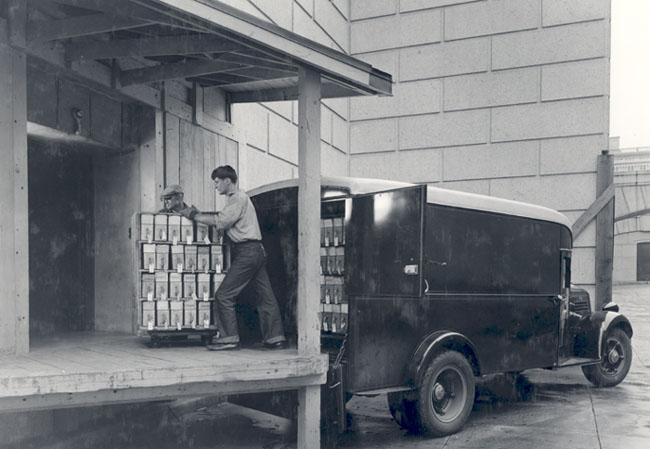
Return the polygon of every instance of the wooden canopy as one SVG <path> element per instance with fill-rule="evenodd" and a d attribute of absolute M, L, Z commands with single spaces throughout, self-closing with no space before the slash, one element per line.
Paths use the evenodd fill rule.
<path fill-rule="evenodd" d="M 27 28 L 25 47 L 29 55 L 105 87 L 156 106 L 155 92 L 164 80 L 183 79 L 202 87 L 216 86 L 225 91 L 231 103 L 298 99 L 298 73 L 300 66 L 321 74 L 321 98 L 343 97 L 361 95 L 387 95 L 391 93 L 391 76 L 363 62 L 214 0 L 27 0 L 27 9 L 9 7 L 8 14 L 27 14 Z"/>

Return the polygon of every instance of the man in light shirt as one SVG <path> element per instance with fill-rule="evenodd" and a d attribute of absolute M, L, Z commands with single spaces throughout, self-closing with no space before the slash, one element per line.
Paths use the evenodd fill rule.
<path fill-rule="evenodd" d="M 256 306 L 258 311 L 263 341 L 263 348 L 268 349 L 282 349 L 287 347 L 279 307 L 266 270 L 266 254 L 261 241 L 261 234 L 255 209 L 249 197 L 237 187 L 237 173 L 230 165 L 224 165 L 213 170 L 211 177 L 219 194 L 226 196 L 226 203 L 222 211 L 216 213 L 201 213 L 193 207 L 187 207 L 179 212 L 189 219 L 215 227 L 219 230 L 225 232 L 231 243 L 232 261 L 224 279 L 215 294 L 220 324 L 220 337 L 207 348 L 211 350 L 234 350 L 240 348 L 240 342 L 235 307 L 235 298 L 250 282 L 257 296 Z"/>

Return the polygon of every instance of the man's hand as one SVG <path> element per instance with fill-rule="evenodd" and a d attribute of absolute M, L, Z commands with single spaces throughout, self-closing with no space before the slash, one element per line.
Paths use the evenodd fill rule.
<path fill-rule="evenodd" d="M 185 207 L 176 212 L 182 215 L 182 216 L 191 220 L 193 220 L 196 215 L 200 212 L 194 205 L 186 207 Z"/>

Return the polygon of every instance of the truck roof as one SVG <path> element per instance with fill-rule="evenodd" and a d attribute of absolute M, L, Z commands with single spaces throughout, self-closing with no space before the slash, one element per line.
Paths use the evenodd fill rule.
<path fill-rule="evenodd" d="M 530 218 L 557 223 L 571 229 L 571 224 L 567 217 L 558 211 L 546 207 L 528 203 L 489 196 L 446 189 L 437 187 L 427 186 L 427 203 L 473 210 L 477 210 Z M 336 190 L 340 190 L 347 195 L 355 195 L 375 193 L 384 191 L 416 186 L 417 184 L 396 181 L 366 178 L 326 176 L 321 176 L 321 187 Z M 264 185 L 248 191 L 249 196 L 253 196 L 279 189 L 298 186 L 298 178 L 293 178 Z"/>

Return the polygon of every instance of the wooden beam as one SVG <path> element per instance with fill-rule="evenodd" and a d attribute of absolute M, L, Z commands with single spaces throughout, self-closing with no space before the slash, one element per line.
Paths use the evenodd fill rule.
<path fill-rule="evenodd" d="M 116 39 L 108 41 L 93 41 L 69 43 L 66 47 L 66 59 L 70 60 L 89 59 L 109 59 L 113 58 L 181 55 L 203 53 L 214 53 L 241 50 L 242 46 L 215 35 L 200 34 L 188 36 L 164 36 L 152 38 L 132 39 Z"/>
<path fill-rule="evenodd" d="M 33 21 L 28 24 L 27 40 L 30 45 L 34 43 L 50 41 L 82 36 L 135 28 L 150 24 L 151 23 L 140 19 L 136 19 L 110 14 L 94 14 L 92 15 L 55 20 L 47 20 Z"/>
<path fill-rule="evenodd" d="M 180 398 L 185 397 L 205 397 L 211 395 L 238 394 L 279 391 L 295 389 L 305 385 L 314 385 L 314 388 L 320 391 L 320 384 L 325 383 L 325 374 L 297 377 L 291 377 L 252 382 L 248 381 L 208 382 L 180 383 L 168 386 L 133 388 L 108 389 L 90 392 L 66 393 L 58 393 L 11 397 L 0 397 L 0 409 L 4 412 L 11 412 L 58 409 L 91 405 L 95 406 L 112 404 L 147 402 Z"/>
<path fill-rule="evenodd" d="M 242 65 L 230 63 L 224 63 L 216 61 L 194 60 L 186 62 L 170 64 L 162 64 L 157 66 L 123 71 L 121 77 L 120 82 L 121 86 L 126 86 L 136 84 L 143 84 L 155 81 L 160 81 L 172 79 L 182 78 L 239 69 L 243 67 Z"/>
<path fill-rule="evenodd" d="M 297 100 L 299 88 L 295 86 L 290 87 L 250 90 L 239 92 L 229 92 L 228 97 L 230 104 L 238 103 L 261 102 Z M 338 98 L 364 95 L 364 92 L 350 89 L 334 84 L 323 84 L 321 98 Z"/>
<path fill-rule="evenodd" d="M 596 218 L 596 245 L 595 270 L 596 278 L 595 301 L 595 310 L 599 310 L 607 303 L 612 301 L 613 264 L 614 252 L 614 208 L 615 196 L 613 193 L 609 200 L 604 206 L 598 214 Z M 613 190 L 614 186 L 614 157 L 606 151 L 598 157 L 597 180 L 597 193 L 601 195 L 609 190 Z"/>
<path fill-rule="evenodd" d="M 297 300 L 298 352 L 302 355 L 320 354 L 319 296 L 320 286 L 319 266 L 320 242 L 320 221 L 321 205 L 320 201 L 321 153 L 320 110 L 321 90 L 320 73 L 302 67 L 299 71 L 299 95 L 298 99 L 299 117 L 299 166 L 298 211 L 298 279 Z M 320 448 L 320 389 L 312 387 L 306 387 L 299 390 L 298 419 L 298 448 Z"/>
<path fill-rule="evenodd" d="M 580 217 L 576 220 L 572 226 L 572 234 L 575 242 L 576 237 L 582 233 L 587 226 L 609 202 L 613 199 L 615 192 L 614 185 L 612 185 L 599 195 L 599 196 Z"/>

